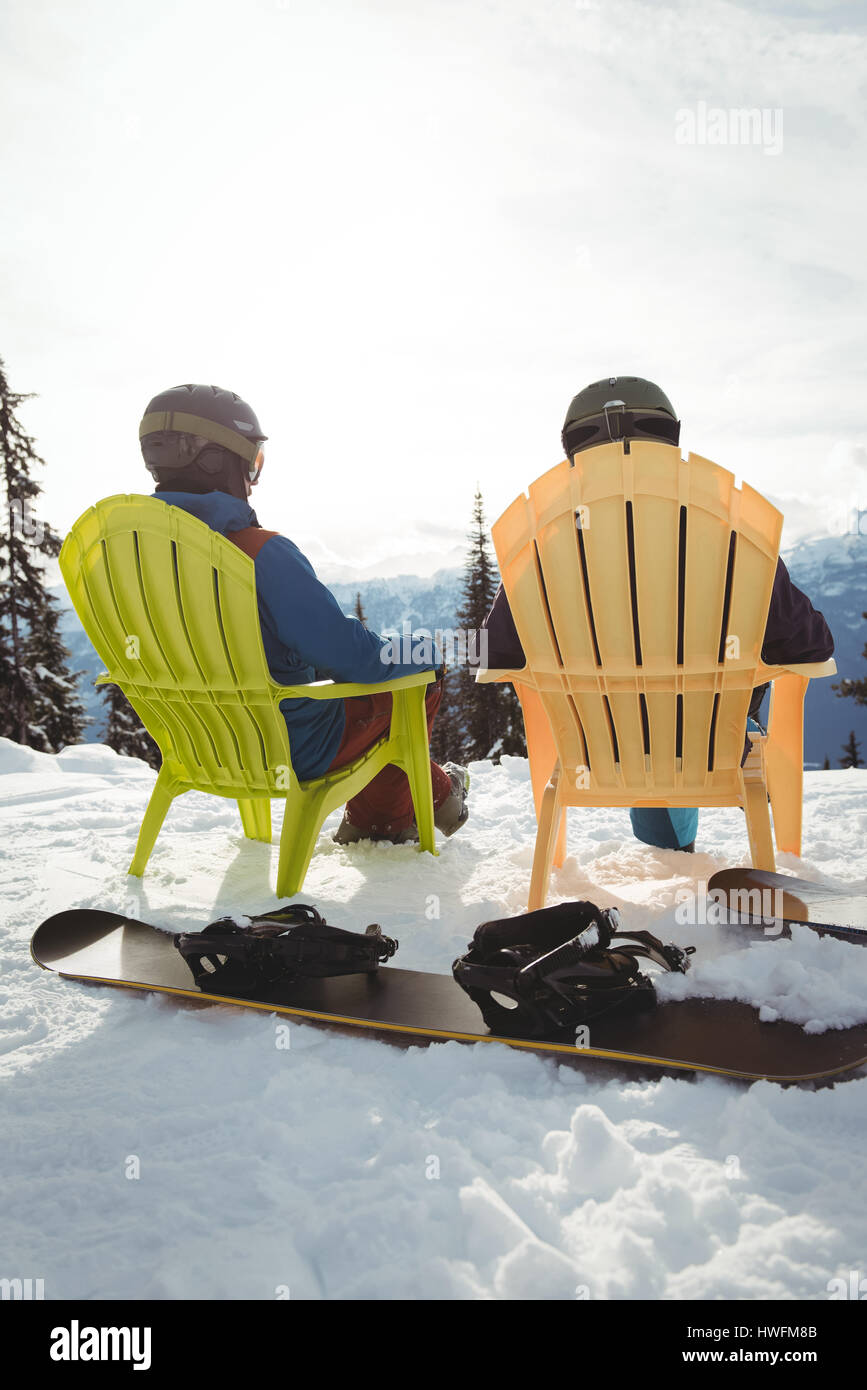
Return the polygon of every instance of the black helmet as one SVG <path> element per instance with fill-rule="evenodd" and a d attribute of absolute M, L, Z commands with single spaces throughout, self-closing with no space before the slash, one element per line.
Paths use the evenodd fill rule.
<path fill-rule="evenodd" d="M 236 393 L 211 385 L 185 384 L 161 392 L 149 402 L 139 427 L 139 438 L 146 465 L 151 472 L 180 469 L 198 461 L 209 473 L 218 471 L 219 458 L 226 458 L 225 451 L 244 463 L 246 475 L 251 483 L 258 479 L 264 457 L 261 445 L 266 438 L 251 407 Z M 215 455 L 210 461 L 202 458 L 202 452 Z M 218 454 L 210 446 L 217 446 Z"/>
<path fill-rule="evenodd" d="M 576 453 L 593 446 L 624 438 L 651 439 L 670 444 L 679 444 L 680 425 L 673 407 L 666 394 L 654 383 L 639 377 L 608 377 L 586 387 L 574 397 L 567 412 L 561 437 L 565 453 L 570 459 Z"/>

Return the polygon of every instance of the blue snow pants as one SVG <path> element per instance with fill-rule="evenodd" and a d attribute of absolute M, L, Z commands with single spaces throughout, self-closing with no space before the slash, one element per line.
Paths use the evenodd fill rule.
<path fill-rule="evenodd" d="M 694 808 L 676 808 L 652 807 L 630 809 L 630 816 L 633 832 L 637 839 L 647 844 L 664 849 L 681 849 L 689 845 L 695 840 L 698 826 L 698 810 Z M 763 732 L 761 726 L 750 717 L 746 727 L 753 732 Z"/>

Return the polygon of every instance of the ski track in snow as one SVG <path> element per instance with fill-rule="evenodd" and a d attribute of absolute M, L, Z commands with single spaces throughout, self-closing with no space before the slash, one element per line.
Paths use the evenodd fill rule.
<path fill-rule="evenodd" d="M 65 907 L 99 907 L 131 914 L 173 930 L 272 907 L 280 808 L 272 847 L 244 840 L 234 804 L 192 793 L 175 802 L 142 882 L 125 875 L 154 774 L 96 744 L 48 757 L 0 740 L 0 1072 L 2 1103 L 1 1277 L 43 1278 L 46 1297 L 271 1298 L 486 1298 L 826 1298 L 828 1280 L 866 1269 L 867 1235 L 862 1154 L 867 1075 L 859 1072 L 833 1085 L 787 1087 L 662 1074 L 588 1059 L 581 1070 L 491 1044 L 401 1048 L 293 1022 L 288 1050 L 276 1045 L 286 1019 L 64 982 L 31 964 L 27 943 L 39 920 Z M 315 903 L 332 924 L 358 930 L 374 920 L 400 939 L 399 966 L 446 972 L 481 921 L 525 907 L 535 829 L 526 762 L 507 758 L 501 767 L 472 766 L 471 821 L 431 859 L 406 846 L 334 846 L 327 821 L 300 900 Z M 684 945 L 708 930 L 676 925 L 676 893 L 722 867 L 748 863 L 745 823 L 739 810 L 703 811 L 695 856 L 651 849 L 632 840 L 625 811 L 571 812 L 568 860 L 553 876 L 549 901 L 579 897 L 622 908 L 626 929 L 644 927 Z M 732 955 L 699 955 L 690 976 L 666 978 L 665 991 L 736 996 L 814 1029 L 867 1018 L 867 950 L 802 931 L 791 942 L 761 941 Z M 867 771 L 807 774 L 804 859 L 781 855 L 778 868 L 867 891 Z M 137 1157 L 141 1176 L 125 1176 Z"/>

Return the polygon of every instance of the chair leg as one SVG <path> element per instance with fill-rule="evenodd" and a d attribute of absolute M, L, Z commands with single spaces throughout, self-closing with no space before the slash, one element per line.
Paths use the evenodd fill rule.
<path fill-rule="evenodd" d="M 241 818 L 244 833 L 247 838 L 270 843 L 272 838 L 271 829 L 271 814 L 270 801 L 266 798 L 260 799 L 238 799 L 237 803 Z"/>
<path fill-rule="evenodd" d="M 553 856 L 553 866 L 557 868 L 562 867 L 565 860 L 567 848 L 567 808 L 564 806 L 561 811 L 559 826 Z"/>
<path fill-rule="evenodd" d="M 744 807 L 753 868 L 774 873 L 776 867 L 766 783 L 761 776 L 742 775 Z"/>
<path fill-rule="evenodd" d="M 803 745 L 804 699 L 808 685 L 806 677 L 789 672 L 773 681 L 768 732 L 765 749 L 765 757 L 773 820 L 774 835 L 778 851 L 801 855 L 803 791 Z"/>
<path fill-rule="evenodd" d="M 556 745 L 549 721 L 538 692 L 516 683 L 515 688 L 521 705 L 528 751 L 535 808 L 539 819 L 546 787 L 557 760 Z M 561 818 L 553 855 L 553 865 L 561 868 L 566 856 L 566 819 L 565 810 Z"/>
<path fill-rule="evenodd" d="M 130 875 L 141 877 L 148 861 L 168 810 L 175 796 L 180 793 L 181 787 L 169 776 L 164 765 L 160 768 L 140 829 L 133 858 L 128 871 Z"/>
<path fill-rule="evenodd" d="M 538 821 L 545 790 L 557 762 L 556 743 L 539 693 L 530 687 L 515 684 L 515 690 L 520 702 L 525 730 L 535 809 Z"/>
<path fill-rule="evenodd" d="M 404 704 L 403 728 L 405 737 L 406 762 L 405 771 L 408 778 L 419 838 L 419 848 L 437 856 L 434 831 L 434 814 L 428 733 L 425 702 L 426 687 L 416 687 L 394 694 L 395 703 L 400 699 Z"/>
<path fill-rule="evenodd" d="M 281 834 L 276 889 L 278 898 L 290 897 L 299 892 L 303 885 L 321 827 L 327 813 L 324 808 L 325 789 L 320 793 L 315 790 L 294 793 L 287 797 Z"/>
<path fill-rule="evenodd" d="M 532 911 L 545 906 L 555 845 L 558 837 L 563 813 L 559 801 L 559 769 L 557 767 L 545 790 L 541 804 L 527 908 Z"/>

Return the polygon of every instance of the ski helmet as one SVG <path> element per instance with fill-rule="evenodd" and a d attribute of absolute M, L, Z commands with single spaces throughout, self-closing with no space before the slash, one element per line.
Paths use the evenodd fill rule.
<path fill-rule="evenodd" d="M 263 444 L 266 438 L 251 407 L 236 393 L 212 385 L 184 384 L 161 392 L 149 402 L 139 427 L 140 443 L 146 466 L 155 475 L 161 470 L 178 470 L 197 462 L 208 473 L 219 472 L 227 453 L 236 457 L 243 465 L 245 476 L 251 484 L 258 480 L 264 461 Z"/>
<path fill-rule="evenodd" d="M 679 443 L 680 424 L 669 398 L 656 384 L 640 377 L 624 376 L 607 378 L 586 387 L 573 398 L 566 415 L 561 438 L 565 453 L 570 460 L 574 454 L 597 445 L 620 439 L 651 439 L 675 445 Z"/>

